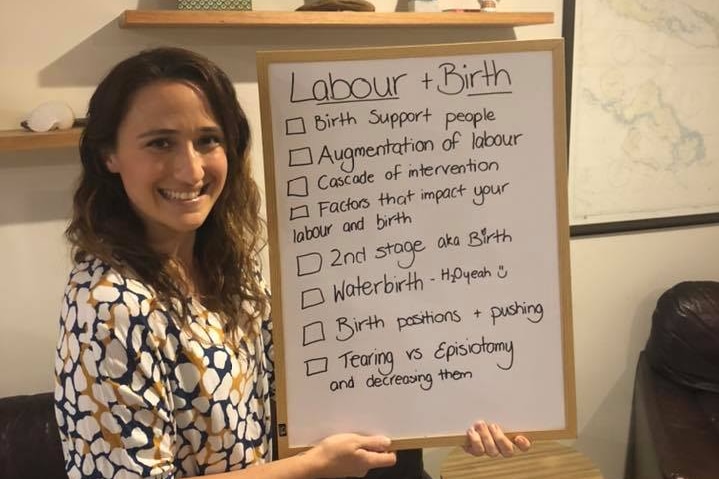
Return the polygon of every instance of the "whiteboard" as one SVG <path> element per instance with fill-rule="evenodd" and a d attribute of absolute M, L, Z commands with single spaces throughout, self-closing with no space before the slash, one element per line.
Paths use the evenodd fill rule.
<path fill-rule="evenodd" d="M 265 163 L 278 392 L 278 430 L 280 455 L 293 454 L 336 432 L 387 434 L 398 448 L 462 444 L 467 427 L 477 418 L 499 423 L 508 431 L 528 433 L 533 439 L 573 437 L 576 431 L 568 250 L 563 53 L 562 40 L 546 40 L 341 50 L 257 52 Z"/>

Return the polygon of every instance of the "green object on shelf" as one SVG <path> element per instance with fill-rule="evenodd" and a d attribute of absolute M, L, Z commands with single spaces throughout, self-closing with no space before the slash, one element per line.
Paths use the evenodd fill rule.
<path fill-rule="evenodd" d="M 178 10 L 243 10 L 248 11 L 252 10 L 252 0 L 178 0 Z"/>

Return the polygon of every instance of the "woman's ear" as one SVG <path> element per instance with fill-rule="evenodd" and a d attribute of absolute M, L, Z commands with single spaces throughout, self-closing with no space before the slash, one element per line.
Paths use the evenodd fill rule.
<path fill-rule="evenodd" d="M 103 155 L 103 160 L 107 169 L 112 173 L 119 173 L 119 165 L 115 153 L 107 153 Z"/>

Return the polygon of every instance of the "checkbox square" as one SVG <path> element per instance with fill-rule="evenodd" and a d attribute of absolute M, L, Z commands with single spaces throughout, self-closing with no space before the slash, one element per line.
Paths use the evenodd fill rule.
<path fill-rule="evenodd" d="M 301 117 L 294 118 L 290 118 L 285 120 L 286 132 L 287 135 L 298 135 L 306 133 L 306 129 L 304 119 Z"/>
<path fill-rule="evenodd" d="M 309 209 L 307 205 L 303 205 L 299 206 L 290 208 L 290 221 L 298 219 L 309 218 L 310 214 L 309 213 Z"/>
<path fill-rule="evenodd" d="M 325 356 L 320 358 L 316 358 L 310 359 L 305 361 L 306 371 L 306 376 L 310 377 L 319 374 L 326 373 L 328 370 L 328 360 Z"/>
<path fill-rule="evenodd" d="M 323 304 L 325 300 L 322 290 L 319 288 L 313 288 L 306 290 L 301 293 L 301 309 L 306 309 L 314 307 Z"/>
<path fill-rule="evenodd" d="M 316 321 L 303 326 L 303 346 L 305 346 L 326 340 L 323 324 L 321 321 Z"/>
<path fill-rule="evenodd" d="M 289 152 L 289 167 L 308 166 L 313 164 L 312 152 L 309 147 L 302 147 L 304 148 L 290 149 Z"/>
<path fill-rule="evenodd" d="M 297 276 L 305 276 L 318 273 L 322 269 L 323 259 L 321 254 L 316 252 L 312 252 L 302 255 L 298 255 L 296 258 L 297 272 Z"/>
<path fill-rule="evenodd" d="M 307 178 L 303 176 L 288 181 L 287 186 L 287 196 L 292 197 L 308 197 L 308 182 Z"/>

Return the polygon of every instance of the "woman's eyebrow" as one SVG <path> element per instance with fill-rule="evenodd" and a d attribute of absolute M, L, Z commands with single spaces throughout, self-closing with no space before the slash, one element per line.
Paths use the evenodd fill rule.
<path fill-rule="evenodd" d="M 138 134 L 137 138 L 144 138 L 154 136 L 169 135 L 176 134 L 178 130 L 170 129 L 152 129 Z"/>
<path fill-rule="evenodd" d="M 222 129 L 220 127 L 214 126 L 209 126 L 205 127 L 201 127 L 198 132 L 205 133 L 215 133 L 220 134 L 222 133 Z"/>

